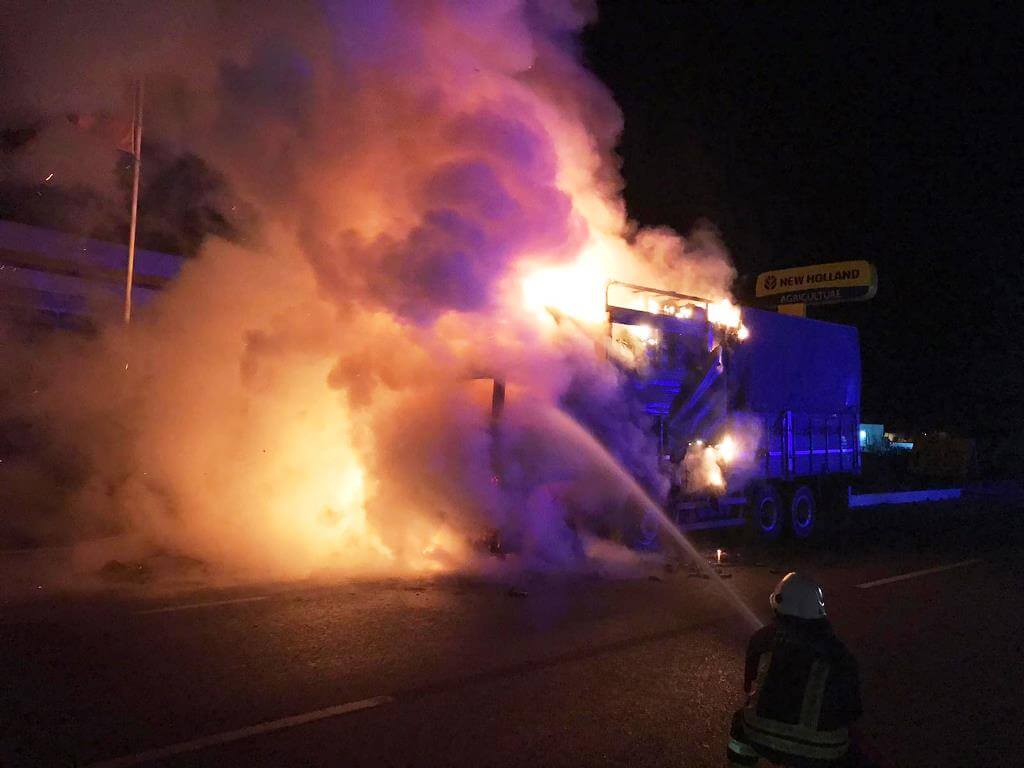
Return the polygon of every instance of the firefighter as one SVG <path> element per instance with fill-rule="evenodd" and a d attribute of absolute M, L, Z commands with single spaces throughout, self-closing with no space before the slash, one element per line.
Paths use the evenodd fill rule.
<path fill-rule="evenodd" d="M 859 764 L 850 747 L 850 727 L 862 713 L 857 662 L 833 632 L 826 615 L 823 591 L 816 582 L 797 573 L 789 573 L 778 583 L 769 600 L 775 614 L 775 621 L 756 632 L 751 638 L 747 649 L 744 689 L 748 696 L 747 705 L 734 715 L 727 752 L 730 766 L 756 766 L 761 757 L 773 763 L 794 768 L 827 768 Z"/>

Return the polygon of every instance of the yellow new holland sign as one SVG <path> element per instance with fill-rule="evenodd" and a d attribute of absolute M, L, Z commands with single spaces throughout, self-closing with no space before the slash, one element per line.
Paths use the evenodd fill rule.
<path fill-rule="evenodd" d="M 859 260 L 769 271 L 759 275 L 756 282 L 756 298 L 771 297 L 779 304 L 823 304 L 872 299 L 877 290 L 877 275 L 874 266 L 867 261 Z"/>

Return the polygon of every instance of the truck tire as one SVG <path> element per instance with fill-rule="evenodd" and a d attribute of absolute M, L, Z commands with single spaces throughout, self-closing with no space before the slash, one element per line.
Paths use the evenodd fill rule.
<path fill-rule="evenodd" d="M 796 539 L 806 541 L 819 536 L 824 526 L 814 492 L 808 485 L 800 485 L 793 494 L 790 503 L 790 529 Z"/>
<path fill-rule="evenodd" d="M 781 538 L 783 531 L 784 506 L 781 495 L 777 489 L 772 485 L 766 483 L 756 486 L 751 494 L 751 518 L 752 528 L 758 539 L 763 542 L 775 542 Z"/>

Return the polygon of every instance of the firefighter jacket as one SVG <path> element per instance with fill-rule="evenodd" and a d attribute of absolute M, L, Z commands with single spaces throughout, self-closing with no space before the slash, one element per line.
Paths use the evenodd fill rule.
<path fill-rule="evenodd" d="M 748 694 L 756 678 L 758 684 L 749 704 L 742 712 L 742 730 L 748 742 L 771 751 L 821 761 L 837 760 L 849 750 L 848 727 L 862 714 L 857 663 L 833 632 L 827 620 L 804 620 L 779 616 L 776 622 L 763 628 L 753 635 L 748 646 L 744 686 Z"/>

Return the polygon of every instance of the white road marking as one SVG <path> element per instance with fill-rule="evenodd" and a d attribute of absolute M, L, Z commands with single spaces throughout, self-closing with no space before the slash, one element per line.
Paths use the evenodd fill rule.
<path fill-rule="evenodd" d="M 876 580 L 856 585 L 860 589 L 867 589 L 910 579 L 963 567 L 982 562 L 981 559 L 975 558 L 961 561 L 951 564 L 916 571 L 891 577 Z"/>
<path fill-rule="evenodd" d="M 218 606 L 259 601 L 267 599 L 270 596 L 257 596 L 186 604 L 182 604 L 142 610 L 136 612 L 137 615 L 164 613 Z"/>
<path fill-rule="evenodd" d="M 246 727 L 129 755 L 119 757 L 90 764 L 87 768 L 125 768 L 171 757 L 264 734 L 379 706 L 390 703 L 394 700 L 392 696 L 378 696 L 297 715 L 269 721 Z"/>

